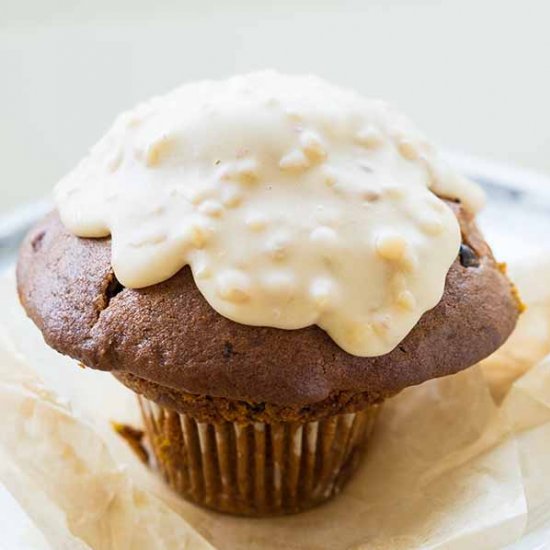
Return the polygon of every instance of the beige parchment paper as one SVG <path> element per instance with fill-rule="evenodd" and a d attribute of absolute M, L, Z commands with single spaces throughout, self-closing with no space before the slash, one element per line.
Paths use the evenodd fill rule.
<path fill-rule="evenodd" d="M 410 388 L 386 403 L 361 469 L 342 494 L 328 504 L 306 513 L 282 518 L 256 520 L 235 518 L 202 510 L 180 500 L 164 487 L 163 483 L 141 463 L 111 429 L 110 420 L 141 425 L 133 395 L 107 374 L 77 368 L 74 362 L 49 350 L 16 301 L 13 274 L 0 281 L 0 479 L 21 505 L 52 548 L 137 549 L 216 548 L 220 549 L 269 548 L 304 549 L 442 549 L 543 548 L 550 539 L 550 357 L 544 358 L 550 351 L 550 296 L 545 284 L 550 278 L 550 261 L 537 260 L 512 270 L 530 308 L 506 348 L 482 364 L 457 375 Z"/>

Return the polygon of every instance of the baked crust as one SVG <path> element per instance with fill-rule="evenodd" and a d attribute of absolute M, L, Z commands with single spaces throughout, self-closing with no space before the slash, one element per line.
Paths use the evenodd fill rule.
<path fill-rule="evenodd" d="M 206 411 L 209 405 L 229 419 L 236 418 L 226 401 L 241 401 L 258 411 L 254 404 L 268 404 L 269 416 L 276 416 L 288 409 L 291 417 L 299 411 L 310 410 L 313 417 L 325 410 L 335 411 L 377 402 L 406 388 L 429 379 L 455 373 L 481 360 L 502 345 L 515 326 L 520 307 L 513 288 L 478 231 L 472 216 L 458 204 L 449 202 L 460 221 L 464 242 L 474 254 L 465 261 L 462 253 L 449 269 L 443 298 L 437 306 L 426 313 L 403 341 L 391 352 L 383 356 L 366 358 L 349 355 L 335 344 L 323 330 L 315 326 L 294 330 L 247 326 L 233 322 L 215 312 L 198 291 L 188 266 L 165 282 L 139 290 L 122 288 L 114 276 L 110 261 L 110 239 L 81 239 L 66 231 L 55 211 L 30 230 L 21 248 L 17 271 L 18 291 L 22 304 L 50 346 L 92 368 L 113 372 L 126 385 L 183 412 Z M 239 416 L 248 413 L 234 403 Z"/>

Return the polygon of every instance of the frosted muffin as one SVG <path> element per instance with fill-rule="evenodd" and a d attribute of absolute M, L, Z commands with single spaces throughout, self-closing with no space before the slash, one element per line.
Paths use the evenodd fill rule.
<path fill-rule="evenodd" d="M 23 244 L 18 264 L 18 289 L 23 306 L 53 348 L 92 368 L 109 371 L 137 394 L 156 464 L 170 486 L 192 502 L 230 513 L 259 516 L 295 512 L 320 503 L 339 491 L 356 466 L 382 402 L 406 387 L 465 369 L 498 349 L 514 328 L 520 308 L 516 293 L 474 224 L 483 196 L 475 185 L 451 171 L 409 121 L 383 103 L 367 99 L 314 78 L 263 72 L 220 81 L 189 84 L 122 114 L 84 161 L 55 188 L 57 209 L 32 230 Z"/>

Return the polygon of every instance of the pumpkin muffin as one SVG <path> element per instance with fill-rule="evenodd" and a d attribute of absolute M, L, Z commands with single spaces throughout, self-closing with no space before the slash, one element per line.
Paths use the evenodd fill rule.
<path fill-rule="evenodd" d="M 50 346 L 88 367 L 108 371 L 137 394 L 156 465 L 172 488 L 195 503 L 229 513 L 260 516 L 297 512 L 325 501 L 340 490 L 357 465 L 383 401 L 407 387 L 468 368 L 500 347 L 514 328 L 521 305 L 512 286 L 475 225 L 481 194 L 474 185 L 451 171 L 409 121 L 383 103 L 367 99 L 314 78 L 262 72 L 222 81 L 193 83 L 122 114 L 90 154 L 56 189 L 57 209 L 33 228 L 22 245 L 17 269 L 18 289 L 22 304 Z"/>

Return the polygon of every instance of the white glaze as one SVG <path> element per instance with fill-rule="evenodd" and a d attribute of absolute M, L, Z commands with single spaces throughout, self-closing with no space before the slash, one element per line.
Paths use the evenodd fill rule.
<path fill-rule="evenodd" d="M 187 85 L 120 115 L 109 132 L 56 188 L 56 200 L 64 225 L 81 237 L 112 237 L 112 265 L 122 285 L 137 288 L 160 283 L 189 263 L 198 287 L 215 311 L 240 323 L 294 329 L 318 324 L 344 349 L 354 355 L 371 356 L 388 353 L 406 336 L 424 312 L 435 306 L 442 296 L 447 271 L 458 253 L 461 232 L 454 214 L 434 193 L 461 200 L 471 210 L 480 207 L 482 194 L 474 184 L 451 172 L 409 121 L 382 102 L 369 100 L 310 76 L 287 76 L 272 72 L 261 72 L 218 82 L 206 81 Z"/>

